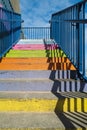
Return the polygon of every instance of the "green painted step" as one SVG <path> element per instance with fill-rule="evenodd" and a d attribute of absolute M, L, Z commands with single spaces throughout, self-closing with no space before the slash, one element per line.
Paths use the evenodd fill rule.
<path fill-rule="evenodd" d="M 51 53 L 58 53 L 62 54 L 63 52 L 64 51 L 57 49 L 59 50 L 12 50 L 12 49 L 7 53 L 44 53 L 48 54 Z"/>
<path fill-rule="evenodd" d="M 18 57 L 23 58 L 36 57 L 59 57 L 57 58 L 62 57 L 67 57 L 64 55 L 58 55 L 60 54 L 57 55 L 51 54 L 48 56 L 45 54 L 12 54 L 5 56 L 10 58 L 14 57 L 12 58 L 17 58 Z"/>
<path fill-rule="evenodd" d="M 64 54 L 62 50 L 61 51 L 59 50 L 46 51 L 44 50 L 27 50 L 29 51 L 21 50 L 11 50 L 7 53 L 6 57 L 66 57 L 66 55 Z"/>

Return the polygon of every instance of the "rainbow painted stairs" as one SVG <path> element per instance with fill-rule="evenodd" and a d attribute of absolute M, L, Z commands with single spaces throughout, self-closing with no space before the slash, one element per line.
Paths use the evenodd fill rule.
<path fill-rule="evenodd" d="M 70 61 L 63 52 L 53 40 L 44 40 L 40 39 L 38 40 L 20 40 L 0 61 L 0 130 L 87 130 L 87 86 L 85 82 L 78 80 L 77 79 L 77 72 L 75 68 Z"/>

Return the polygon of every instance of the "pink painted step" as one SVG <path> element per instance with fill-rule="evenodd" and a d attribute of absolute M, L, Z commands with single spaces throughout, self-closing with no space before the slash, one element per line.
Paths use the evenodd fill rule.
<path fill-rule="evenodd" d="M 45 44 L 47 45 L 43 44 L 17 44 L 13 47 L 17 47 L 15 46 L 20 47 L 20 46 L 25 47 L 25 46 L 28 47 L 34 47 L 32 46 L 37 47 L 57 47 L 59 45 L 55 44 L 57 45 L 53 44 Z"/>
<path fill-rule="evenodd" d="M 58 45 L 50 44 L 46 45 L 42 44 L 43 45 L 37 44 L 18 44 L 14 46 L 13 49 L 18 50 L 38 50 L 36 49 L 40 50 L 51 49 L 57 49 L 58 47 Z"/>

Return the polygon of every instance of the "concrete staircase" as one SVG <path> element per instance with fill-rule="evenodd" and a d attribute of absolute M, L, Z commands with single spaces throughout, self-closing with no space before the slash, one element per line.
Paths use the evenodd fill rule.
<path fill-rule="evenodd" d="M 75 68 L 63 52 L 52 40 L 20 40 L 7 54 L 2 60 L 1 58 L 0 69 L 0 130 L 87 130 L 87 86 L 85 82 L 79 80 L 75 80 L 77 77 L 76 69 Z"/>

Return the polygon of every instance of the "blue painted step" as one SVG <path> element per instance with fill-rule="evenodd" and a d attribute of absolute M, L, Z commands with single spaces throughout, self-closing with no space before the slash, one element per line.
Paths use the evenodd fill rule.
<path fill-rule="evenodd" d="M 87 92 L 87 84 L 83 82 L 74 80 L 57 80 L 43 79 L 45 80 L 41 79 L 28 79 L 30 80 L 26 79 L 25 80 L 21 79 L 22 80 L 17 79 L 13 80 L 10 79 L 6 80 L 0 80 L 0 91 L 43 91 L 41 92 L 45 91 L 58 92 L 75 92 L 79 91 L 82 92 Z"/>
<path fill-rule="evenodd" d="M 77 76 L 77 72 L 76 71 L 66 70 L 67 71 L 57 70 L 52 71 L 50 70 L 43 70 L 45 71 L 41 70 L 40 71 L 38 70 L 39 71 L 35 70 L 31 70 L 29 71 L 0 71 L 0 79 L 5 79 L 12 78 L 10 79 L 14 78 L 15 80 L 15 78 L 24 79 L 30 79 L 28 78 L 35 79 L 39 79 L 37 78 L 41 79 L 45 79 L 43 78 L 48 79 L 75 79 Z"/>

